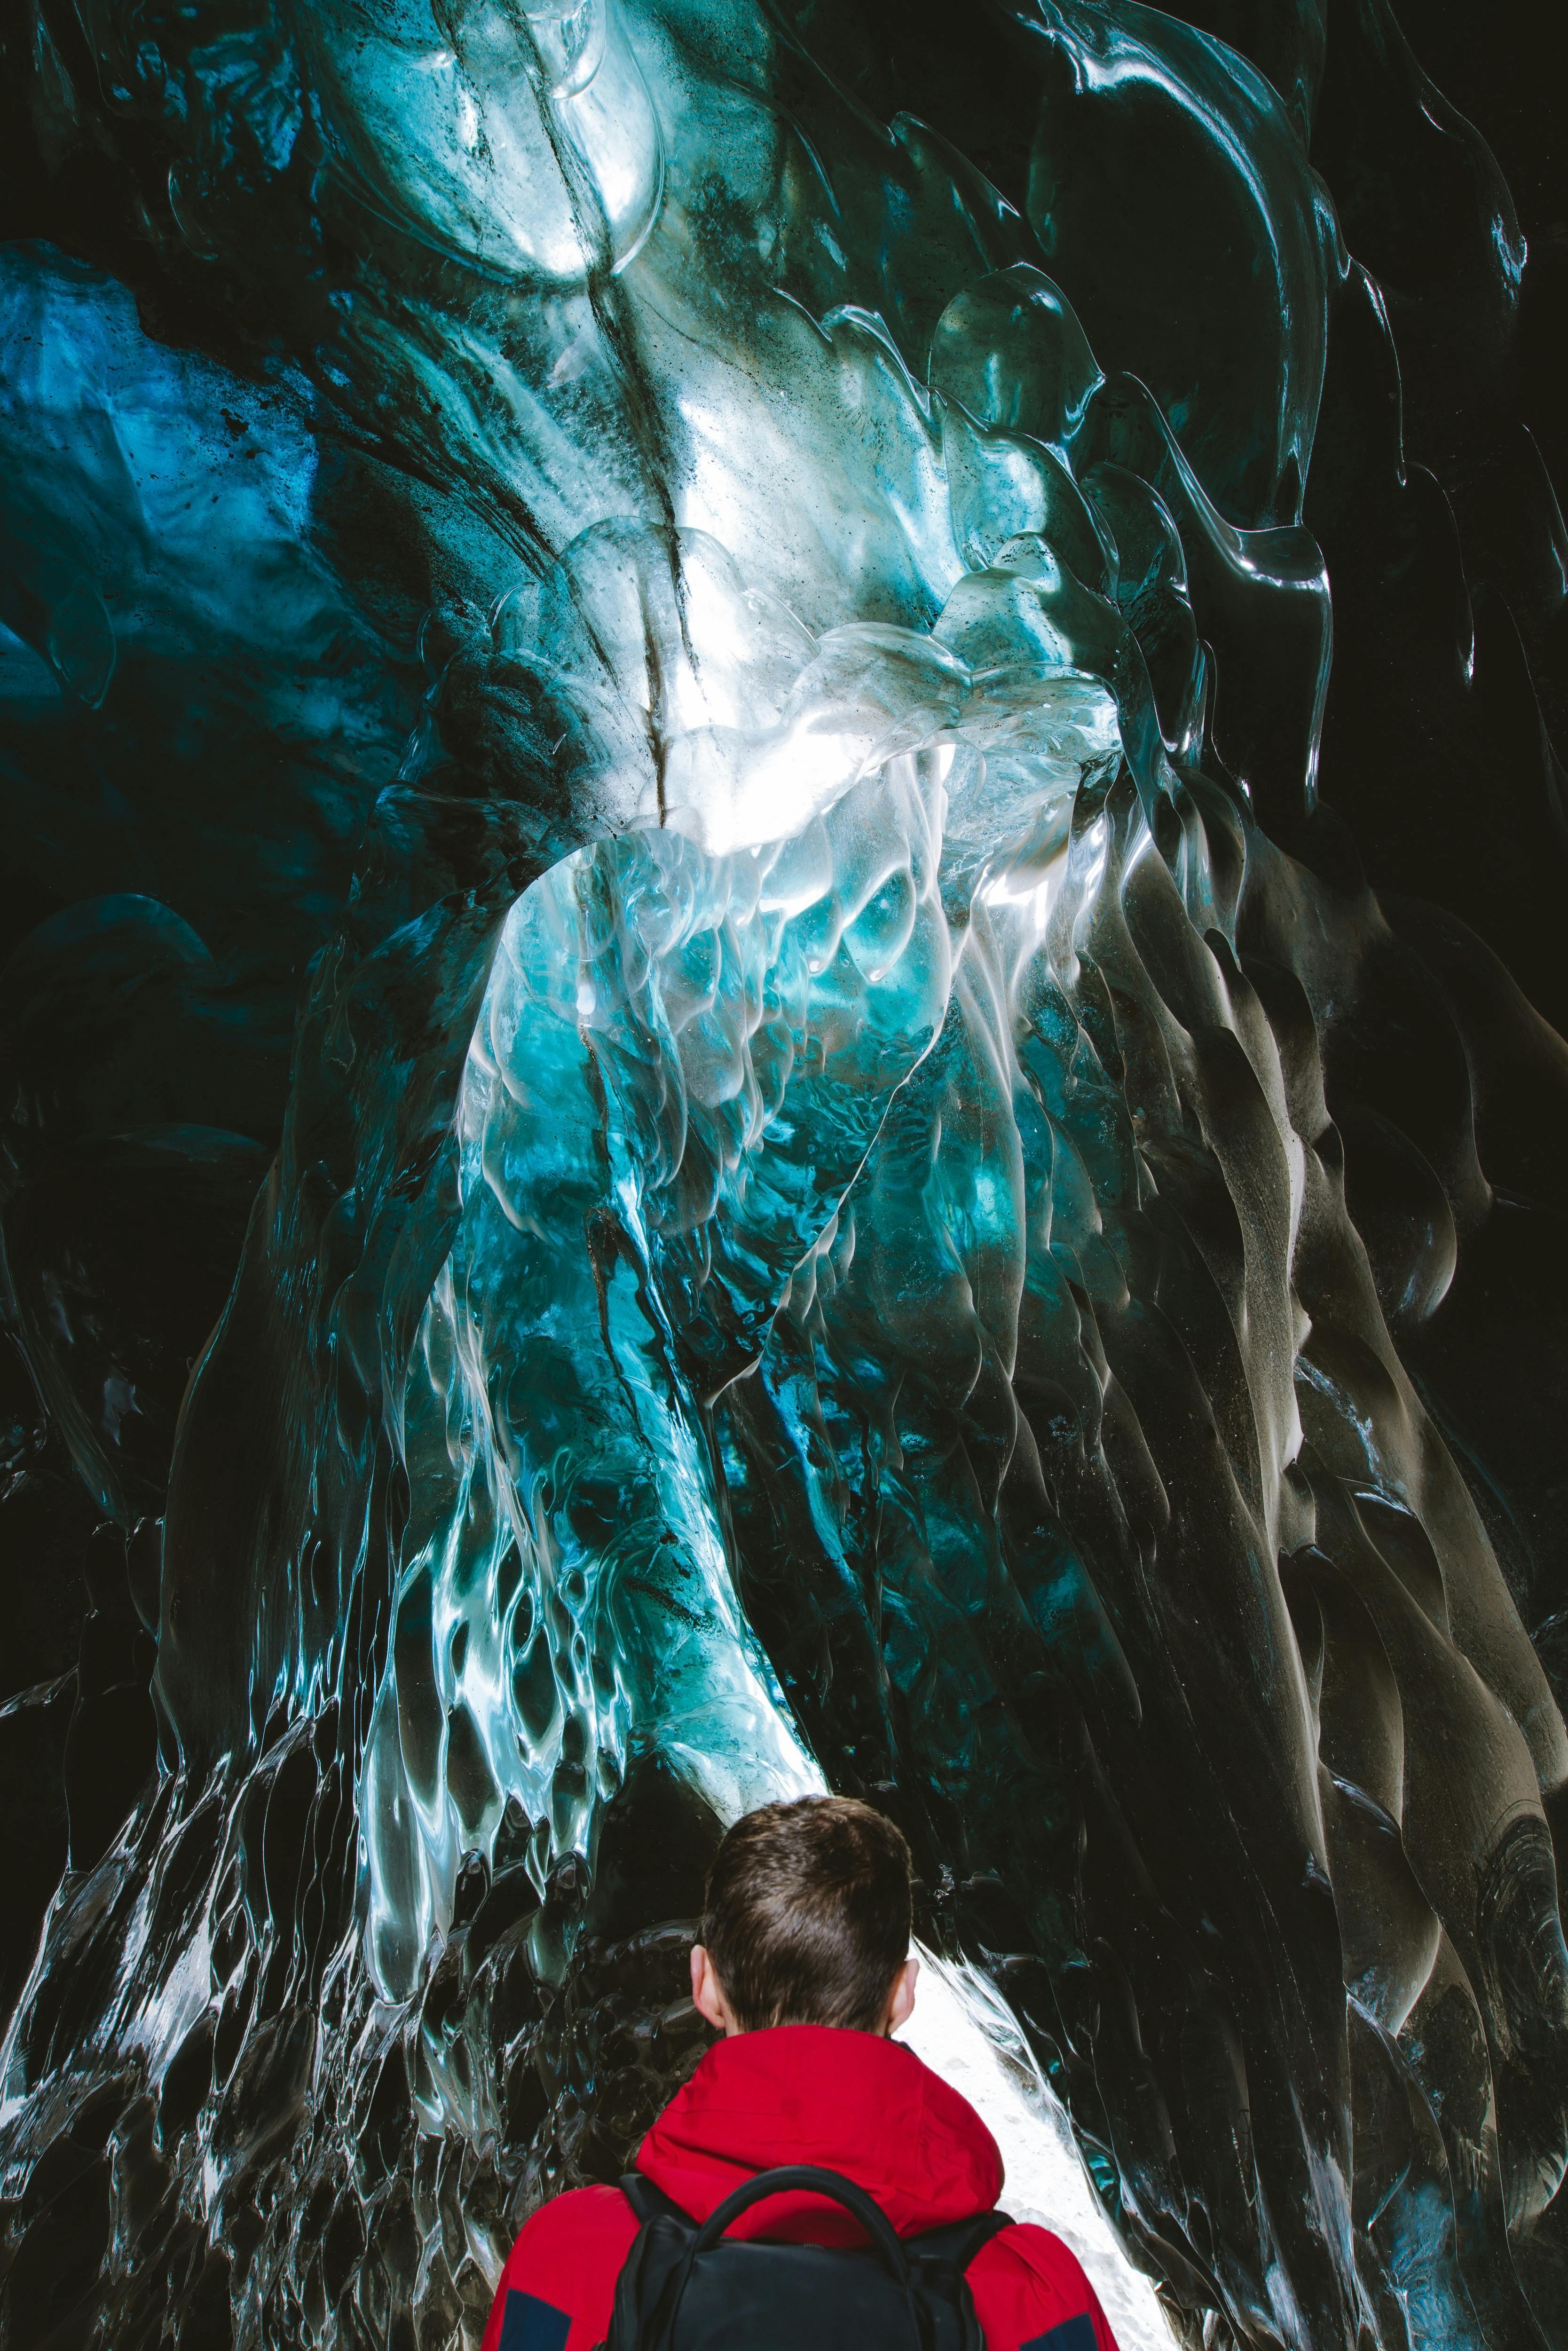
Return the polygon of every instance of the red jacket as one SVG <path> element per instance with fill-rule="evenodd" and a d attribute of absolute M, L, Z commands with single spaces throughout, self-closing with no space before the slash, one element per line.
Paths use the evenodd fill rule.
<path fill-rule="evenodd" d="M 902 2236 L 912 2234 L 993 2208 L 1003 2188 L 1003 2161 L 988 2128 L 968 2104 L 904 2046 L 867 2032 L 796 2024 L 717 2042 L 646 2136 L 636 2166 L 695 2220 L 704 2220 L 733 2188 L 760 2169 L 798 2162 L 841 2172 L 874 2196 Z M 608 2333 L 617 2277 L 638 2228 L 620 2189 L 593 2186 L 567 2193 L 539 2208 L 527 2222 L 502 2272 L 482 2351 L 594 2351 Z M 978 2252 L 967 2274 L 988 2351 L 1118 2351 L 1112 2332 L 1077 2260 L 1057 2238 L 1035 2225 L 1006 2228 Z M 827 2199 L 798 2193 L 772 2199 L 741 2216 L 734 2233 L 824 2244 L 864 2241 L 853 2218 Z"/>

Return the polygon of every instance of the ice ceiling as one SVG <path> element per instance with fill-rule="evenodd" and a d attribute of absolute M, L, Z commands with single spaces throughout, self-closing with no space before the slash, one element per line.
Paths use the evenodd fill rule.
<path fill-rule="evenodd" d="M 1216 0 L 1182 18 L 1118 0 L 896 8 L 879 0 L 11 0 L 3 37 L 7 187 L 0 273 L 0 814 L 3 818 L 5 1943 L 0 2331 L 11 2351 L 472 2344 L 515 2225 L 554 2185 L 612 2176 L 700 2045 L 680 1982 L 704 1863 L 723 1822 L 773 1792 L 827 1783 L 885 1804 L 915 1846 L 925 1938 L 992 1979 L 1064 2104 L 1104 2205 L 1191 2351 L 1537 2351 L 1568 2328 L 1568 1985 L 1552 1833 L 1568 1825 L 1568 1556 L 1563 1465 L 1568 1053 L 1561 1042 L 1568 541 L 1536 440 L 1553 293 L 1488 146 L 1429 81 L 1384 0 Z M 1431 41 L 1487 84 L 1481 34 L 1435 10 Z"/>

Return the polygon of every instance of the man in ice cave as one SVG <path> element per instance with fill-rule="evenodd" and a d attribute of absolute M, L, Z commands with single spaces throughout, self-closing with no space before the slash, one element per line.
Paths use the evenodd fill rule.
<path fill-rule="evenodd" d="M 898 1827 L 856 1800 L 817 1795 L 760 1807 L 733 1824 L 717 1850 L 707 1882 L 702 1938 L 691 1951 L 692 2001 L 720 2037 L 643 2140 L 634 2171 L 620 2187 L 587 2186 L 547 2202 L 528 2219 L 503 2270 L 483 2351 L 633 2351 L 634 2345 L 692 2351 L 739 2335 L 752 2351 L 797 2341 L 872 2347 L 906 2330 L 915 2303 L 921 2342 L 972 2344 L 977 2325 L 989 2351 L 1117 2351 L 1111 2329 L 1078 2261 L 1055 2235 L 998 2211 L 1004 2167 L 993 2136 L 969 2104 L 894 2036 L 911 2016 L 915 1995 L 909 1850 Z M 910 2268 L 889 2281 L 901 2251 Z M 897 2233 L 890 2249 L 877 2218 Z"/>

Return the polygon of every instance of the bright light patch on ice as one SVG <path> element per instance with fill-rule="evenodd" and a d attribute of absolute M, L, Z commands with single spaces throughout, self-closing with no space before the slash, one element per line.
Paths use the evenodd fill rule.
<path fill-rule="evenodd" d="M 1002 2204 L 1015 2220 L 1040 2223 L 1061 2238 L 1082 2264 L 1122 2351 L 1172 2351 L 1175 2339 L 1149 2280 L 1128 2261 L 1094 2196 L 1076 2148 L 1065 2114 L 1030 2057 L 1023 2034 L 998 1994 L 974 1970 L 952 1968 L 919 1946 L 921 1970 L 915 2014 L 899 2036 L 978 2111 L 998 2145 L 1007 2171 Z"/>

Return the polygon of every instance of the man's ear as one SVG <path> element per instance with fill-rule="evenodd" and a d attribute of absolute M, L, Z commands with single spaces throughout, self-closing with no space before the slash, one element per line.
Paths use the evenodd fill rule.
<path fill-rule="evenodd" d="M 890 2035 L 899 2030 L 908 2020 L 914 2010 L 916 1982 L 919 1971 L 919 1959 L 913 1953 L 902 1966 L 894 1979 L 889 2001 L 883 2030 L 884 2035 Z"/>
<path fill-rule="evenodd" d="M 706 1947 L 698 1944 L 694 1946 L 691 1954 L 691 1994 L 694 2005 L 709 2023 L 728 2035 L 735 2033 L 738 2029 Z"/>

